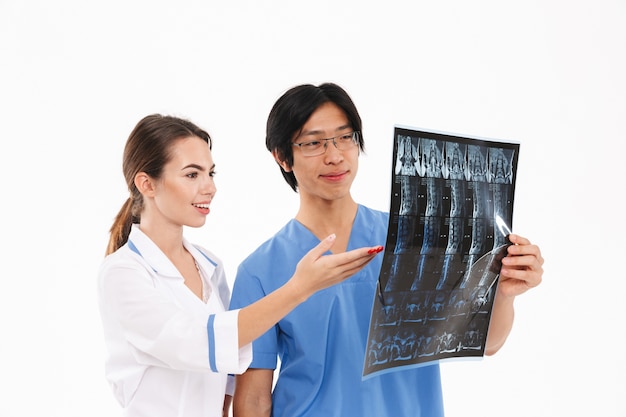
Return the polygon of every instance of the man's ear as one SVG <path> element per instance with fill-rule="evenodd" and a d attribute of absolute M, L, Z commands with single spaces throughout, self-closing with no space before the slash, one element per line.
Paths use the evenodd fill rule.
<path fill-rule="evenodd" d="M 275 150 L 272 151 L 272 154 L 275 160 L 281 167 L 285 172 L 290 172 L 292 169 L 290 165 L 285 161 L 282 158 L 282 156 L 279 151 L 275 149 Z"/>
<path fill-rule="evenodd" d="M 155 190 L 154 181 L 149 175 L 144 172 L 140 172 L 135 175 L 134 183 L 138 190 L 143 196 L 150 197 L 154 195 Z"/>

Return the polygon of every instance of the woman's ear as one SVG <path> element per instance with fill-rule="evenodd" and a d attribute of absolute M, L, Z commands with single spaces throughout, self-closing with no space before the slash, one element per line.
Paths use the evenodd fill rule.
<path fill-rule="evenodd" d="M 289 172 L 292 170 L 290 165 L 285 161 L 282 158 L 282 156 L 277 149 L 276 151 L 276 149 L 272 151 L 272 154 L 274 158 L 277 163 L 285 172 Z"/>
<path fill-rule="evenodd" d="M 149 175 L 144 172 L 140 172 L 135 175 L 134 183 L 138 190 L 143 196 L 150 197 L 154 195 L 155 190 L 154 181 Z"/>

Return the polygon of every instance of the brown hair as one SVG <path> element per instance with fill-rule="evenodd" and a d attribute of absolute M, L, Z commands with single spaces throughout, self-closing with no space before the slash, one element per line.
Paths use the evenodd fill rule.
<path fill-rule="evenodd" d="M 152 114 L 139 121 L 128 138 L 123 152 L 123 172 L 130 195 L 118 213 L 110 230 L 110 237 L 105 256 L 113 253 L 127 242 L 133 222 L 138 224 L 143 210 L 143 197 L 134 184 L 135 175 L 143 171 L 152 178 L 159 179 L 162 173 L 163 168 L 171 158 L 170 149 L 174 142 L 179 139 L 191 136 L 195 136 L 207 141 L 210 150 L 213 144 L 208 133 L 189 121 L 177 117 Z"/>

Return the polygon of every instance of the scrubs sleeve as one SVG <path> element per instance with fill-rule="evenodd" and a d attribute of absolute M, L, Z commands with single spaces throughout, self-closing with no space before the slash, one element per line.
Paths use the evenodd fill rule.
<path fill-rule="evenodd" d="M 232 396 L 230 397 L 234 396 L 235 389 L 236 383 L 235 376 L 231 374 L 229 374 L 227 378 L 226 388 L 225 393 L 225 395 Z"/>
<path fill-rule="evenodd" d="M 238 268 L 237 274 L 234 282 L 232 295 L 230 305 L 230 310 L 242 308 L 255 302 L 271 292 L 264 289 L 258 277 L 250 273 L 243 263 Z M 276 369 L 277 363 L 278 347 L 277 343 L 278 325 L 275 325 L 260 337 L 253 341 L 253 359 L 249 367 L 251 368 Z"/>

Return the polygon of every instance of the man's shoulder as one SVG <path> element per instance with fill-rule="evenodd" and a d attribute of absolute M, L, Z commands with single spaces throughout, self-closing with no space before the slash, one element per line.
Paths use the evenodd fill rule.
<path fill-rule="evenodd" d="M 296 264 L 304 254 L 300 248 L 302 244 L 289 233 L 290 222 L 270 238 L 266 240 L 244 258 L 238 267 L 232 293 L 234 299 L 238 299 L 242 292 L 247 293 L 260 286 L 265 294 L 271 292 L 286 282 L 292 275 Z"/>
<path fill-rule="evenodd" d="M 253 262 L 258 259 L 266 259 L 269 254 L 276 255 L 280 252 L 288 250 L 293 244 L 289 245 L 289 240 L 287 236 L 292 225 L 292 221 L 290 221 L 273 235 L 267 239 L 258 246 L 244 259 L 243 263 Z"/>
<path fill-rule="evenodd" d="M 359 205 L 359 213 L 360 221 L 367 225 L 377 229 L 382 229 L 386 230 L 388 226 L 389 218 L 389 213 L 362 205 Z"/>
<path fill-rule="evenodd" d="M 373 216 L 379 218 L 383 220 L 387 220 L 389 217 L 389 212 L 383 211 L 376 209 L 360 204 L 359 207 L 360 212 L 368 216 Z"/>

